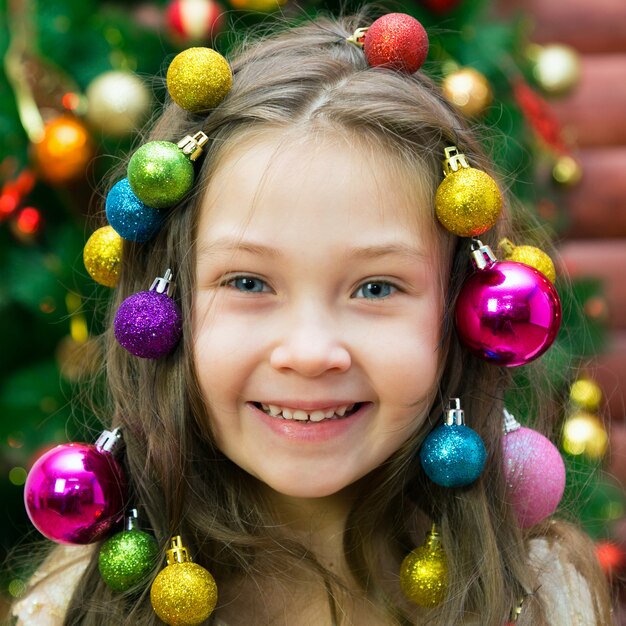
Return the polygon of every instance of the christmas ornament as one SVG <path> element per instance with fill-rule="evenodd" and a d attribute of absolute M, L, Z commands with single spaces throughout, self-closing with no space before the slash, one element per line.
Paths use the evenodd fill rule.
<path fill-rule="evenodd" d="M 499 217 L 502 205 L 502 198 L 496 182 L 483 171 L 470 167 L 464 154 L 459 153 L 455 145 L 445 149 L 444 171 L 445 177 L 438 188 L 435 197 L 435 208 L 438 219 L 445 228 L 454 234 L 464 237 L 476 236 L 491 228 Z"/>
<path fill-rule="evenodd" d="M 527 53 L 534 63 L 532 71 L 536 81 L 544 93 L 551 96 L 561 96 L 570 92 L 579 83 L 581 74 L 581 66 L 578 54 L 572 47 L 560 44 L 552 44 L 544 46 L 533 45 Z"/>
<path fill-rule="evenodd" d="M 563 426 L 563 436 L 562 445 L 564 450 L 571 455 L 582 455 L 590 460 L 597 461 L 602 459 L 605 455 L 608 444 L 608 435 L 603 425 L 595 415 L 582 411 L 573 414 L 567 418 Z"/>
<path fill-rule="evenodd" d="M 511 367 L 527 364 L 545 352 L 555 340 L 561 321 L 561 308 L 558 294 L 552 283 L 540 272 L 524 264 L 511 261 L 497 261 L 490 248 L 476 239 L 472 244 L 473 259 L 477 270 L 465 282 L 457 300 L 455 314 L 457 332 L 462 343 L 474 354 L 497 365 Z"/>
<path fill-rule="evenodd" d="M 493 92 L 491 86 L 485 76 L 473 68 L 465 67 L 451 73 L 444 78 L 442 84 L 442 91 L 447 100 L 457 108 L 465 117 L 473 117 L 482 114 L 493 101 Z"/>
<path fill-rule="evenodd" d="M 119 307 L 114 320 L 114 330 L 115 336 L 120 345 L 135 356 L 142 358 L 157 359 L 171 352 L 179 342 L 182 332 L 182 316 L 179 307 L 171 298 L 174 287 L 172 280 L 172 272 L 168 269 L 163 277 L 156 278 L 148 291 L 138 292 L 125 299 Z"/>
<path fill-rule="evenodd" d="M 219 33 L 223 25 L 225 12 L 222 6 L 214 0 L 172 0 L 167 6 L 165 13 L 165 23 L 173 39 L 177 42 L 185 44 L 211 39 Z"/>
<path fill-rule="evenodd" d="M 231 6 L 236 9 L 254 12 L 273 12 L 286 4 L 287 0 L 230 0 Z"/>
<path fill-rule="evenodd" d="M 9 223 L 12 234 L 22 243 L 26 245 L 31 244 L 36 242 L 44 227 L 44 220 L 40 210 L 34 207 L 23 207 L 16 212 L 14 217 Z"/>
<path fill-rule="evenodd" d="M 504 238 L 498 243 L 498 247 L 504 252 L 505 260 L 523 263 L 534 268 L 544 274 L 553 284 L 556 278 L 556 271 L 553 263 L 550 257 L 540 249 L 533 246 L 525 245 L 517 246 L 508 239 Z"/>
<path fill-rule="evenodd" d="M 595 554 L 605 575 L 609 577 L 623 570 L 626 565 L 626 554 L 622 548 L 613 542 L 607 540 L 595 542 Z"/>
<path fill-rule="evenodd" d="M 107 195 L 106 202 L 106 217 L 112 228 L 124 239 L 137 242 L 145 242 L 152 238 L 160 229 L 164 220 L 164 214 L 157 209 L 147 206 L 139 200 L 132 190 L 128 179 L 124 178 L 114 185 Z"/>
<path fill-rule="evenodd" d="M 528 528 L 538 523 L 555 512 L 563 496 L 566 476 L 564 462 L 558 450 L 547 438 L 537 431 L 521 426 L 509 412 L 505 410 L 503 449 L 504 472 L 509 500 L 518 518 L 518 523 L 521 528 Z"/>
<path fill-rule="evenodd" d="M 37 143 L 33 144 L 33 153 L 37 168 L 42 178 L 50 184 L 61 184 L 69 182 L 83 175 L 88 164 L 94 155 L 94 151 L 90 137 L 87 130 L 80 120 L 70 115 L 63 115 L 45 123 L 43 139 Z"/>
<path fill-rule="evenodd" d="M 116 534 L 105 541 L 100 548 L 98 563 L 100 573 L 104 581 L 113 591 L 124 592 L 139 584 L 149 575 L 156 563 L 159 555 L 159 545 L 153 536 L 138 529 L 137 524 L 137 512 L 134 508 L 126 519 L 126 529 Z"/>
<path fill-rule="evenodd" d="M 587 411 L 596 411 L 599 407 L 602 400 L 602 392 L 599 386 L 593 380 L 585 378 L 577 379 L 572 385 L 570 392 L 570 400 L 581 408 Z"/>
<path fill-rule="evenodd" d="M 402 562 L 400 572 L 400 583 L 403 593 L 412 601 L 419 606 L 429 608 L 439 605 L 444 599 L 447 593 L 448 581 L 448 566 L 446 556 L 441 543 L 440 537 L 434 525 L 426 537 L 425 543 L 408 554 Z"/>
<path fill-rule="evenodd" d="M 438 426 L 430 432 L 424 441 L 420 450 L 420 460 L 423 468 L 428 477 L 435 483 L 445 487 L 462 487 L 470 484 L 478 478 L 483 470 L 486 458 L 486 449 L 479 435 L 473 430 L 465 425 L 464 412 L 460 407 L 460 400 L 456 398 L 450 398 L 449 407 L 444 416 L 444 424 Z"/>
<path fill-rule="evenodd" d="M 131 158 L 128 165 L 128 179 L 132 190 L 139 199 L 146 205 L 157 209 L 166 208 L 173 206 L 182 200 L 190 190 L 194 181 L 194 174 L 193 163 L 202 153 L 202 147 L 208 142 L 208 138 L 203 132 L 198 132 L 193 137 L 188 135 L 176 144 L 165 141 L 155 141 L 145 144 L 136 151 Z"/>
<path fill-rule="evenodd" d="M 167 71 L 167 87 L 170 95 L 176 104 L 185 109 L 194 113 L 215 108 L 226 96 L 232 87 L 232 73 L 229 65 L 224 57 L 212 49 L 203 47 L 194 47 L 181 52 L 174 58 Z"/>
<path fill-rule="evenodd" d="M 152 98 L 150 92 L 143 81 L 136 74 L 127 71 L 113 70 L 104 73 L 95 78 L 88 86 L 86 91 L 87 105 L 87 121 L 96 129 L 109 136 L 116 137 L 121 137 L 138 129 L 148 114 L 152 104 Z"/>
<path fill-rule="evenodd" d="M 86 544 L 101 540 L 122 517 L 126 492 L 125 480 L 121 467 L 112 455 L 122 438 L 119 430 L 104 431 L 95 444 L 74 443 L 59 445 L 48 451 L 35 462 L 26 481 L 24 494 L 26 510 L 34 526 L 46 537 L 56 542 L 66 544 Z"/>
<path fill-rule="evenodd" d="M 193 563 L 191 558 L 183 544 L 180 535 L 171 539 L 171 547 L 167 554 L 167 566 L 158 574 L 151 587 L 150 596 L 153 608 L 159 619 L 171 626 L 197 626 L 206 620 L 212 612 L 217 602 L 217 587 L 215 581 L 209 572 L 198 564 Z"/>
<path fill-rule="evenodd" d="M 93 280 L 107 287 L 115 287 L 118 281 L 123 247 L 123 241 L 119 234 L 110 226 L 105 226 L 94 231 L 85 245 L 83 253 L 83 259 L 85 267 Z"/>
<path fill-rule="evenodd" d="M 428 53 L 428 36 L 421 23 L 411 16 L 401 13 L 389 13 L 375 20 L 365 32 L 363 40 L 364 53 L 370 66 L 382 66 L 411 73 L 415 72 L 423 65 Z"/>
<path fill-rule="evenodd" d="M 572 187 L 578 184 L 582 178 L 583 174 L 582 168 L 579 162 L 569 155 L 561 155 L 556 160 L 552 170 L 552 176 L 555 182 L 566 187 Z"/>

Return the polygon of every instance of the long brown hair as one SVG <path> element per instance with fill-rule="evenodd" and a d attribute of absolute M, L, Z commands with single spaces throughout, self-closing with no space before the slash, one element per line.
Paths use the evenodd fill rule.
<path fill-rule="evenodd" d="M 421 72 L 410 75 L 368 66 L 361 51 L 345 41 L 355 28 L 368 23 L 365 14 L 338 20 L 322 17 L 243 44 L 233 59 L 234 87 L 223 103 L 205 117 L 188 113 L 168 103 L 147 139 L 173 141 L 202 129 L 210 138 L 193 193 L 169 214 L 165 227 L 153 241 L 145 244 L 125 244 L 121 276 L 111 304 L 111 316 L 123 299 L 145 288 L 167 267 L 174 268 L 184 323 L 184 340 L 172 355 L 157 361 L 137 360 L 118 346 L 110 330 L 104 335 L 108 404 L 101 409 L 104 424 L 122 427 L 125 443 L 123 458 L 131 488 L 131 501 L 165 549 L 171 535 L 182 534 L 195 560 L 211 571 L 219 584 L 239 571 L 251 576 L 279 575 L 295 567 L 307 567 L 327 586 L 331 615 L 340 613 L 340 584 L 303 545 L 284 536 L 274 523 L 270 509 L 253 478 L 232 463 L 215 447 L 193 364 L 191 323 L 194 288 L 196 223 L 198 208 L 221 153 L 256 130 L 319 126 L 358 137 L 360 145 L 369 145 L 380 152 L 380 158 L 410 166 L 428 182 L 431 199 L 441 178 L 441 160 L 445 146 L 458 145 L 473 165 L 497 176 L 474 133 L 442 96 L 435 84 Z M 511 384 L 509 372 L 472 357 L 457 341 L 451 317 L 459 290 L 470 269 L 467 243 L 441 231 L 444 266 L 449 268 L 441 344 L 445 356 L 436 400 L 423 420 L 423 427 L 389 460 L 362 480 L 344 531 L 344 548 L 348 565 L 363 594 L 393 623 L 449 626 L 475 615 L 483 625 L 501 626 L 520 597 L 530 594 L 519 626 L 546 624 L 541 602 L 532 596 L 537 577 L 527 566 L 527 543 L 508 505 L 502 472 L 501 431 L 504 392 Z M 439 523 L 449 565 L 449 596 L 439 608 L 415 613 L 381 581 L 380 552 L 400 558 L 412 548 L 411 516 L 418 509 Z M 416 455 L 422 440 L 440 420 L 443 403 L 448 397 L 461 397 L 465 411 L 488 448 L 488 460 L 483 476 L 468 488 L 448 490 L 434 486 L 424 475 Z M 116 595 L 100 580 L 95 553 L 68 611 L 64 624 L 104 625 L 117 624 L 149 625 L 158 623 L 150 605 L 148 587 Z M 551 404 L 536 402 L 536 428 L 549 431 L 552 423 Z M 511 236 L 513 221 L 506 217 L 482 239 L 494 247 L 502 231 Z M 596 607 L 599 623 L 609 623 L 600 599 Z M 555 533 L 548 526 L 534 530 L 535 534 Z"/>

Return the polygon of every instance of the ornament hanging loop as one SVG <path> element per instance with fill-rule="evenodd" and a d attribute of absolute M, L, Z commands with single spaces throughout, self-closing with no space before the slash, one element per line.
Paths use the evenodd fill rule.
<path fill-rule="evenodd" d="M 174 536 L 171 540 L 170 548 L 167 552 L 167 564 L 171 565 L 175 563 L 182 563 L 191 562 L 192 560 L 186 547 L 183 545 L 181 536 Z"/>
<path fill-rule="evenodd" d="M 497 260 L 493 252 L 489 246 L 483 244 L 478 238 L 473 238 L 471 245 L 471 255 L 473 263 L 477 269 L 482 270 L 491 267 Z"/>
<path fill-rule="evenodd" d="M 464 153 L 459 153 L 457 146 L 451 146 L 444 149 L 445 159 L 443 162 L 443 172 L 445 176 L 449 175 L 450 173 L 455 172 L 462 168 L 470 168 L 469 164 Z"/>
<path fill-rule="evenodd" d="M 122 442 L 122 434 L 120 428 L 116 428 L 111 431 L 107 430 L 103 431 L 95 442 L 95 446 L 98 451 L 106 452 L 113 454 Z"/>
<path fill-rule="evenodd" d="M 503 410 L 504 421 L 503 419 L 503 431 L 505 435 L 520 429 L 521 425 L 511 413 L 505 408 Z"/>
<path fill-rule="evenodd" d="M 178 142 L 177 146 L 182 150 L 184 154 L 188 156 L 191 161 L 195 161 L 202 154 L 204 146 L 205 146 L 209 139 L 207 135 L 201 131 L 200 131 L 192 136 L 187 134 L 183 139 Z"/>
<path fill-rule="evenodd" d="M 455 425 L 464 425 L 465 423 L 464 412 L 461 406 L 459 398 L 450 398 L 444 419 L 444 423 L 448 426 Z M 435 531 L 435 527 L 433 524 L 433 532 Z"/>
<path fill-rule="evenodd" d="M 151 286 L 149 291 L 154 291 L 161 294 L 165 293 L 168 297 L 172 297 L 176 286 L 172 279 L 173 279 L 173 275 L 171 269 L 168 268 L 165 272 L 163 277 L 159 277 L 155 278 Z"/>
<path fill-rule="evenodd" d="M 362 27 L 356 29 L 352 35 L 346 39 L 347 42 L 352 44 L 360 48 L 364 48 L 364 41 L 365 35 L 369 28 L 370 27 Z"/>

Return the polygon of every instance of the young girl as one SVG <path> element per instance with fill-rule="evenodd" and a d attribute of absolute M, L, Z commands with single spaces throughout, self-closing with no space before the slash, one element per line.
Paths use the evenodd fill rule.
<path fill-rule="evenodd" d="M 454 305 L 470 272 L 469 239 L 453 235 L 437 223 L 433 208 L 445 148 L 456 145 L 473 167 L 495 175 L 474 134 L 424 74 L 369 66 L 362 49 L 345 41 L 357 28 L 372 23 L 363 15 L 340 20 L 321 18 L 247 44 L 232 61 L 233 85 L 225 100 L 206 115 L 188 113 L 173 102 L 167 106 L 149 139 L 173 141 L 202 129 L 209 139 L 192 194 L 172 211 L 157 236 L 149 243 L 125 245 L 112 311 L 170 267 L 174 273 L 183 324 L 181 345 L 168 356 L 157 360 L 139 359 L 117 345 L 112 331 L 105 336 L 109 404 L 103 424 L 120 428 L 126 445 L 121 455 L 138 517 L 166 551 L 171 537 L 180 534 L 194 561 L 211 572 L 219 589 L 218 603 L 206 625 L 373 626 L 404 624 L 505 626 L 511 619 L 521 626 L 603 626 L 612 623 L 606 590 L 588 540 L 564 522 L 547 521 L 522 532 L 509 504 L 502 469 L 502 414 L 511 371 L 474 356 L 461 344 L 454 328 Z M 97 548 L 63 546 L 53 551 L 14 610 L 20 625 L 160 625 L 150 602 L 150 582 L 165 565 L 161 558 L 148 581 L 122 594 L 111 591 L 99 576 Z M 426 476 L 418 455 L 425 438 L 438 425 L 449 398 L 460 398 L 469 425 L 481 436 L 488 454 L 484 471 L 472 484 L 460 488 L 439 487 Z M 448 580 L 445 598 L 434 607 L 418 607 L 402 594 L 399 574 L 402 561 L 435 523 L 445 555 Z M 480 239 L 494 248 L 502 235 L 515 236 L 506 215 Z M 550 431 L 551 417 L 537 400 L 535 428 Z"/>

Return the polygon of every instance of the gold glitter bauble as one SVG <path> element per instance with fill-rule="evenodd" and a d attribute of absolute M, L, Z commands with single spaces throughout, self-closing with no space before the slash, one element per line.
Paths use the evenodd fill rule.
<path fill-rule="evenodd" d="M 172 626 L 197 626 L 206 620 L 214 609 L 217 602 L 217 586 L 212 576 L 206 569 L 195 563 L 188 561 L 181 563 L 174 563 L 164 568 L 157 576 L 152 585 L 150 595 L 153 608 L 158 617 L 164 622 Z"/>
<path fill-rule="evenodd" d="M 448 581 L 448 567 L 446 557 L 439 536 L 436 532 L 430 531 L 425 543 L 408 554 L 403 561 L 400 570 L 400 582 L 402 590 L 407 597 L 416 604 L 422 607 L 435 607 L 443 601 L 447 593 Z"/>
<path fill-rule="evenodd" d="M 502 198 L 497 185 L 493 179 L 483 171 L 470 167 L 464 167 L 447 175 L 438 187 L 435 198 L 435 208 L 438 219 L 445 228 L 454 234 L 464 237 L 477 236 L 483 233 L 493 226 L 499 217 L 502 205 Z"/>
<path fill-rule="evenodd" d="M 551 44 L 544 46 L 533 45 L 529 50 L 529 55 L 534 62 L 533 74 L 538 84 L 545 93 L 552 96 L 558 96 L 567 94 L 579 83 L 581 74 L 581 67 L 579 55 L 572 47 L 560 44 Z"/>
<path fill-rule="evenodd" d="M 592 380 L 583 378 L 576 381 L 573 384 L 570 391 L 570 399 L 581 408 L 589 411 L 593 411 L 597 410 L 602 400 L 602 392 L 599 386 Z"/>
<path fill-rule="evenodd" d="M 215 107 L 226 97 L 232 86 L 232 73 L 229 65 L 224 57 L 212 49 L 203 47 L 192 47 L 178 54 L 169 66 L 167 73 L 167 88 L 173 100 L 181 107 L 191 112 L 201 112 Z"/>
<path fill-rule="evenodd" d="M 516 246 L 507 239 L 504 239 L 497 244 L 503 249 L 505 254 L 504 259 L 512 261 L 519 262 L 534 268 L 546 276 L 553 283 L 556 278 L 556 273 L 554 265 L 551 258 L 547 254 L 537 247 L 526 245 Z"/>
<path fill-rule="evenodd" d="M 447 100 L 457 108 L 461 113 L 467 117 L 477 116 L 483 113 L 491 103 L 493 99 L 493 92 L 490 84 L 483 74 L 472 68 L 462 68 L 446 76 L 442 83 L 442 91 Z"/>
<path fill-rule="evenodd" d="M 598 461 L 602 459 L 606 452 L 608 444 L 608 435 L 602 423 L 595 415 L 581 411 L 575 413 L 566 419 L 563 428 L 563 437 L 562 441 L 563 449 L 568 453 L 572 455 L 583 455 L 588 459 L 594 461 Z"/>
<path fill-rule="evenodd" d="M 578 184 L 582 178 L 583 172 L 580 163 L 570 156 L 565 155 L 558 158 L 553 166 L 552 175 L 555 182 L 566 187 L 572 187 Z"/>
<path fill-rule="evenodd" d="M 110 226 L 105 226 L 95 231 L 88 240 L 84 248 L 83 257 L 85 267 L 92 278 L 97 282 L 108 287 L 115 287 L 118 283 L 122 252 L 123 240 L 119 234 Z"/>

